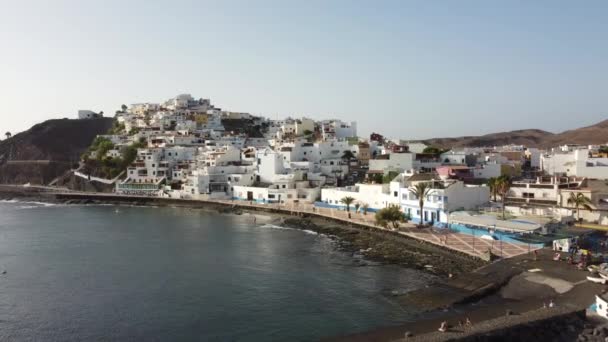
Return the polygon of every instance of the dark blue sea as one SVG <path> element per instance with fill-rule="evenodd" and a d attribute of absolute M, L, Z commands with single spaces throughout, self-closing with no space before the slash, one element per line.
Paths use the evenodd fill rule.
<path fill-rule="evenodd" d="M 251 215 L 227 215 L 193 209 L 114 206 L 78 206 L 6 201 L 0 203 L 0 274 L 0 310 L 0 341 L 313 341 L 326 337 L 368 330 L 380 326 L 394 325 L 412 319 L 417 313 L 397 305 L 391 291 L 405 291 L 424 286 L 432 279 L 429 275 L 395 266 L 382 266 L 341 251 L 332 239 L 312 232 L 283 228 L 269 223 L 261 216 L 255 225 Z"/>

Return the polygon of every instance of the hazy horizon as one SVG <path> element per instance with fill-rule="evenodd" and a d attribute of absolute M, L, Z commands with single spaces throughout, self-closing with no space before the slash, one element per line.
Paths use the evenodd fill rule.
<path fill-rule="evenodd" d="M 332 118 L 358 122 L 359 135 L 364 136 L 373 131 L 406 139 L 465 136 L 532 128 L 558 133 L 565 130 L 591 125 L 607 118 L 608 48 L 603 42 L 608 32 L 608 2 L 591 1 L 580 4 L 558 1 L 491 3 L 476 1 L 446 3 L 386 1 L 375 3 L 340 1 L 280 2 L 276 1 L 206 3 L 195 1 L 126 2 L 23 1 L 5 4 L 0 15 L 0 37 L 4 43 L 0 61 L 0 89 L 3 93 L 2 130 L 17 133 L 49 118 L 75 118 L 78 109 L 90 109 L 111 115 L 124 103 L 161 102 L 182 92 L 205 98 L 225 110 L 242 111 L 272 118 L 306 116 L 317 119 Z"/>

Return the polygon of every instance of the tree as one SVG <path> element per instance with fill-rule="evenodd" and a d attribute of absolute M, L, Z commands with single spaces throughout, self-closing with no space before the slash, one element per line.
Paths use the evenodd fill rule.
<path fill-rule="evenodd" d="M 126 110 L 129 108 L 124 104 L 122 104 L 121 107 L 121 109 L 123 113 L 127 111 Z"/>
<path fill-rule="evenodd" d="M 499 181 L 498 183 L 498 178 L 494 177 L 492 177 L 487 180 L 487 185 L 489 186 L 491 195 L 492 195 L 494 203 L 495 201 L 496 203 L 498 191 L 498 187 Z"/>
<path fill-rule="evenodd" d="M 355 203 L 354 208 L 355 206 L 355 213 L 358 213 L 359 211 L 359 207 L 360 209 L 361 205 L 360 203 Z"/>
<path fill-rule="evenodd" d="M 366 215 L 367 213 L 369 208 L 369 204 L 365 203 L 362 204 L 363 214 Z"/>
<path fill-rule="evenodd" d="M 348 150 L 345 150 L 341 158 L 347 163 L 347 175 L 350 174 L 350 161 L 353 159 L 355 159 L 355 156 L 352 151 Z"/>
<path fill-rule="evenodd" d="M 567 201 L 568 204 L 574 206 L 577 212 L 577 221 L 581 222 L 580 221 L 580 209 L 581 207 L 587 210 L 593 210 L 591 206 L 591 200 L 583 194 L 581 193 L 577 193 L 571 192 L 569 197 Z"/>
<path fill-rule="evenodd" d="M 418 199 L 419 200 L 420 216 L 420 224 L 422 225 L 424 222 L 424 218 L 423 211 L 425 199 L 429 194 L 432 188 L 431 183 L 427 182 L 420 182 L 414 186 L 409 188 L 409 191 L 415 195 Z"/>
<path fill-rule="evenodd" d="M 312 135 L 313 133 L 312 131 L 307 129 L 308 130 L 304 130 L 303 134 L 306 136 Z"/>
<path fill-rule="evenodd" d="M 385 184 L 389 183 L 399 175 L 398 172 L 393 171 L 389 171 L 386 175 L 384 175 L 382 179 L 382 183 Z"/>
<path fill-rule="evenodd" d="M 427 146 L 423 151 L 424 154 L 430 154 L 439 155 L 445 152 L 445 150 L 443 150 L 437 147 L 433 146 Z"/>
<path fill-rule="evenodd" d="M 378 211 L 375 215 L 375 219 L 377 224 L 385 228 L 388 227 L 389 222 L 395 228 L 399 228 L 399 223 L 405 221 L 405 218 L 403 214 L 400 210 L 399 206 L 395 205 L 389 205 L 389 206 Z"/>
<path fill-rule="evenodd" d="M 340 202 L 346 205 L 346 209 L 348 213 L 350 210 L 350 205 L 356 200 L 353 197 L 347 196 L 340 200 Z"/>
<path fill-rule="evenodd" d="M 349 161 L 356 158 L 352 151 L 348 150 L 345 150 L 341 158 L 344 160 Z"/>
<path fill-rule="evenodd" d="M 5 134 L 6 138 L 7 139 L 11 138 L 12 134 L 11 133 L 7 131 Z"/>
<path fill-rule="evenodd" d="M 505 206 L 506 196 L 509 191 L 511 186 L 511 182 L 508 176 L 501 176 L 499 177 L 498 177 L 496 186 L 497 188 L 497 192 L 500 194 L 502 203 L 502 216 L 503 220 L 506 218 L 505 213 Z"/>

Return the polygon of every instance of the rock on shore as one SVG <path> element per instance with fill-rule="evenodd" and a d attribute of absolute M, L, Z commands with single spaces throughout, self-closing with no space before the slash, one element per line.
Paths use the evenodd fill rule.
<path fill-rule="evenodd" d="M 385 232 L 342 224 L 320 218 L 294 218 L 290 217 L 283 220 L 283 224 L 289 227 L 310 230 L 321 234 L 338 237 L 338 244 L 341 249 L 353 253 L 363 253 L 367 259 L 382 263 L 403 265 L 410 268 L 414 268 L 440 275 L 457 274 L 471 271 L 485 264 L 483 261 L 444 249 L 440 247 L 389 232 Z"/>

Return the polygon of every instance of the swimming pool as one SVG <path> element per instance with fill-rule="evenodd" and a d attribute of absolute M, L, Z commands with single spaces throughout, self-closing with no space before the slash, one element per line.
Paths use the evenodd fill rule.
<path fill-rule="evenodd" d="M 495 231 L 491 234 L 487 229 L 479 228 L 473 228 L 460 224 L 450 224 L 450 230 L 463 234 L 475 236 L 488 235 L 492 235 L 498 238 L 498 241 L 500 241 L 517 244 L 523 244 L 527 245 L 527 243 L 516 239 L 518 235 L 513 233 L 509 233 L 500 231 Z M 542 248 L 545 245 L 542 243 L 531 243 L 530 246 Z"/>

